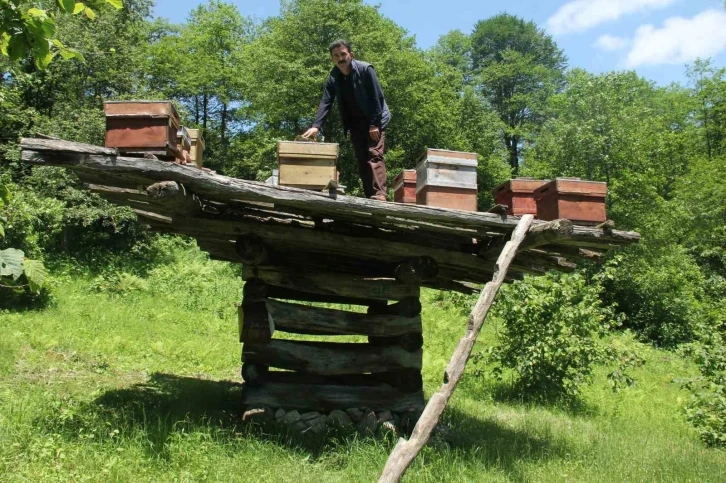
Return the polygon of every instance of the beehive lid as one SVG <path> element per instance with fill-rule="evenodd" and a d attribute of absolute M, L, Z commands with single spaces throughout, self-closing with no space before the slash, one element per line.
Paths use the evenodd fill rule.
<path fill-rule="evenodd" d="M 172 117 L 178 121 L 179 116 L 172 102 L 170 101 L 104 101 L 104 112 L 106 117 L 126 117 L 130 118 L 139 117 Z"/>
<path fill-rule="evenodd" d="M 540 196 L 543 192 L 550 191 L 562 194 L 605 197 L 607 193 L 607 183 L 603 182 L 584 180 L 577 178 L 557 178 L 537 189 L 536 192 Z"/>
<path fill-rule="evenodd" d="M 277 152 L 279 158 L 292 158 L 337 159 L 339 152 L 339 145 L 336 143 L 325 143 L 297 141 L 278 141 Z"/>

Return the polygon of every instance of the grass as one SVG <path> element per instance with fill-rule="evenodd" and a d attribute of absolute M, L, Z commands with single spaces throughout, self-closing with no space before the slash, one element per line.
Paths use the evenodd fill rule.
<path fill-rule="evenodd" d="M 57 275 L 54 306 L 36 311 L 0 312 L 0 481 L 288 481 L 301 482 L 376 481 L 395 440 L 336 435 L 325 440 L 303 440 L 239 423 L 240 359 L 234 304 L 242 297 L 236 272 L 225 264 L 205 261 L 198 253 L 184 252 L 173 263 L 152 269 L 141 278 L 130 273 L 105 277 Z M 693 366 L 673 353 L 637 346 L 647 364 L 635 371 L 637 386 L 615 395 L 610 391 L 602 368 L 577 405 L 535 405 L 505 397 L 506 391 L 470 366 L 443 417 L 452 431 L 427 446 L 407 474 L 406 481 L 695 481 L 726 481 L 726 451 L 705 448 L 679 412 L 680 399 L 688 396 L 673 380 L 696 373 Z M 462 301 L 424 293 L 424 378 L 427 395 L 438 388 L 443 370 L 465 326 L 465 318 L 453 307 Z M 496 341 L 496 323 L 491 323 L 481 335 L 480 347 Z M 618 335 L 618 342 L 633 344 L 628 338 Z"/>

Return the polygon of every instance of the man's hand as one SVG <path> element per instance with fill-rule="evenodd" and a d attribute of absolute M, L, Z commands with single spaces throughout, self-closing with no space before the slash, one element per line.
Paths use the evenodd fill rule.
<path fill-rule="evenodd" d="M 319 132 L 319 129 L 315 127 L 311 127 L 301 136 L 304 138 L 310 138 L 315 139 Z"/>
<path fill-rule="evenodd" d="M 370 126 L 369 129 L 369 135 L 372 140 L 378 142 L 380 138 L 380 131 L 378 127 L 374 126 Z"/>

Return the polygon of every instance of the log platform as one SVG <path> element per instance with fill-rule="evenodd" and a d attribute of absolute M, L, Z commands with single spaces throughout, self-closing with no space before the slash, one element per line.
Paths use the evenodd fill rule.
<path fill-rule="evenodd" d="M 243 405 L 319 410 L 361 408 L 407 412 L 424 410 L 421 376 L 422 351 L 420 287 L 479 294 L 490 304 L 500 284 L 553 270 L 567 272 L 575 270 L 578 263 L 596 260 L 606 251 L 639 242 L 640 234 L 603 227 L 578 226 L 567 220 L 543 221 L 508 215 L 505 210 L 475 212 L 378 201 L 235 179 L 192 167 L 159 160 L 123 157 L 114 149 L 51 139 L 22 139 L 22 160 L 34 165 L 64 167 L 75 172 L 88 189 L 115 204 L 133 207 L 141 222 L 156 231 L 192 236 L 212 258 L 243 264 L 244 294 L 239 310 L 239 334 L 243 347 Z M 439 415 L 458 380 L 489 305 L 470 318 L 466 338 L 452 361 L 455 377 L 447 372 L 445 394 L 432 399 L 438 406 L 425 414 Z M 287 340 L 274 336 L 281 333 L 367 337 L 367 342 L 351 343 Z M 353 304 L 366 309 L 356 312 L 308 304 L 314 302 Z M 396 466 L 396 475 L 406 470 L 409 460 Z"/>

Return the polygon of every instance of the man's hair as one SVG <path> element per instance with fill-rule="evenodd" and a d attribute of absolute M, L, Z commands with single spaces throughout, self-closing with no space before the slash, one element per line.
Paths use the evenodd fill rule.
<path fill-rule="evenodd" d="M 344 47 L 345 47 L 348 52 L 351 53 L 352 51 L 350 42 L 347 41 L 342 39 L 338 39 L 331 43 L 329 47 L 329 53 L 332 55 L 333 50 L 337 48 Z"/>

